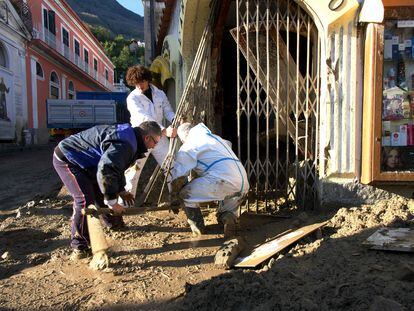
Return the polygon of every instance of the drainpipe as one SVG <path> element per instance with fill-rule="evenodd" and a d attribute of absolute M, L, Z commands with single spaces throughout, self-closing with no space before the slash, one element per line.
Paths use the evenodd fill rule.
<path fill-rule="evenodd" d="M 150 60 L 151 62 L 154 60 L 155 56 L 155 14 L 154 10 L 155 10 L 154 0 L 150 0 L 150 30 L 151 46 L 150 50 L 151 50 Z"/>

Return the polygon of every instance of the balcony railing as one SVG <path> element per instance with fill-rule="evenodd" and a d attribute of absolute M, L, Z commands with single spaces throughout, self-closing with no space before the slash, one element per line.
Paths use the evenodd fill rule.
<path fill-rule="evenodd" d="M 69 46 L 63 44 L 62 47 L 63 45 L 63 53 L 64 57 L 70 60 L 70 56 L 71 52 Z"/>
<path fill-rule="evenodd" d="M 42 40 L 43 41 L 58 52 L 63 56 L 82 70 L 87 74 L 100 83 L 112 91 L 114 90 L 114 86 L 106 79 L 104 75 L 99 74 L 94 68 L 87 63 L 78 55 L 66 45 L 61 42 L 57 39 L 55 35 L 41 25 L 36 25 L 33 29 L 33 38 Z"/>
<path fill-rule="evenodd" d="M 31 13 L 29 6 L 25 1 L 21 0 L 11 0 L 12 5 L 13 5 L 20 17 L 29 32 L 32 32 L 33 28 L 32 14 Z"/>

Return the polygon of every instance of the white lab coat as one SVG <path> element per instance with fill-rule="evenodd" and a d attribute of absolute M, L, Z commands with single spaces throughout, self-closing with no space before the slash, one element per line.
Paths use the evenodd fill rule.
<path fill-rule="evenodd" d="M 199 203 L 213 201 L 220 201 L 219 212 L 231 212 L 237 215 L 237 209 L 249 189 L 249 185 L 246 172 L 242 164 L 231 149 L 222 138 L 213 134 L 202 122 L 191 129 L 185 142 L 177 153 L 171 173 L 173 180 L 180 177 L 189 175 L 190 171 L 194 170 L 199 177 L 195 178 L 181 190 L 180 195 L 183 199 L 186 207 L 197 207 Z"/>
<path fill-rule="evenodd" d="M 175 116 L 175 114 L 164 92 L 151 84 L 150 85 L 152 92 L 152 102 L 143 94 L 141 90 L 137 88 L 131 92 L 127 98 L 127 107 L 131 115 L 130 121 L 133 127 L 138 127 L 143 121 L 155 121 L 160 125 L 161 129 L 165 129 L 162 123 L 164 116 L 170 123 Z M 145 158 L 137 160 L 135 165 L 129 168 L 125 173 L 126 185 L 125 190 L 130 192 L 135 196 L 140 175 L 150 153 L 153 155 L 159 165 L 161 166 L 168 152 L 169 146 L 169 140 L 167 137 L 163 136 L 160 141 L 155 147 L 147 153 Z"/>

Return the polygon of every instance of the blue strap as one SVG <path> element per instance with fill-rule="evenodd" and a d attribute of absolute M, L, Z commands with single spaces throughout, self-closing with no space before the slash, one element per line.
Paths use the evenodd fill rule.
<path fill-rule="evenodd" d="M 211 164 L 207 167 L 206 171 L 212 166 L 218 162 L 225 160 L 231 160 L 235 161 L 241 178 L 242 179 L 242 183 L 240 191 L 241 192 L 243 193 L 244 187 L 244 180 L 243 175 L 239 166 L 237 163 L 238 161 L 239 163 L 241 162 L 237 159 L 230 157 L 232 158 L 225 158 L 217 160 Z M 208 136 L 212 137 L 214 139 L 224 147 L 229 154 L 229 155 L 233 155 L 232 154 L 231 150 L 230 152 L 228 146 L 226 145 L 222 142 L 202 123 L 203 128 L 206 130 Z"/>
<path fill-rule="evenodd" d="M 206 172 L 212 167 L 216 164 L 223 161 L 229 160 L 237 162 L 241 162 L 237 159 L 226 157 L 227 158 L 222 158 L 217 160 L 213 162 L 209 165 L 206 167 L 205 172 Z M 199 162 L 202 164 L 204 163 Z"/>
<path fill-rule="evenodd" d="M 205 163 L 199 160 L 197 160 L 197 164 L 198 163 L 206 167 L 207 167 L 209 166 Z"/>

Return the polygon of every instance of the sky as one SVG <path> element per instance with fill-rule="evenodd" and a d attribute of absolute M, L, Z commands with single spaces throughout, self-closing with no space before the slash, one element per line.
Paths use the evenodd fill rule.
<path fill-rule="evenodd" d="M 143 11 L 143 7 L 142 0 L 117 0 L 118 4 L 119 3 L 126 8 L 142 16 L 144 15 Z"/>

